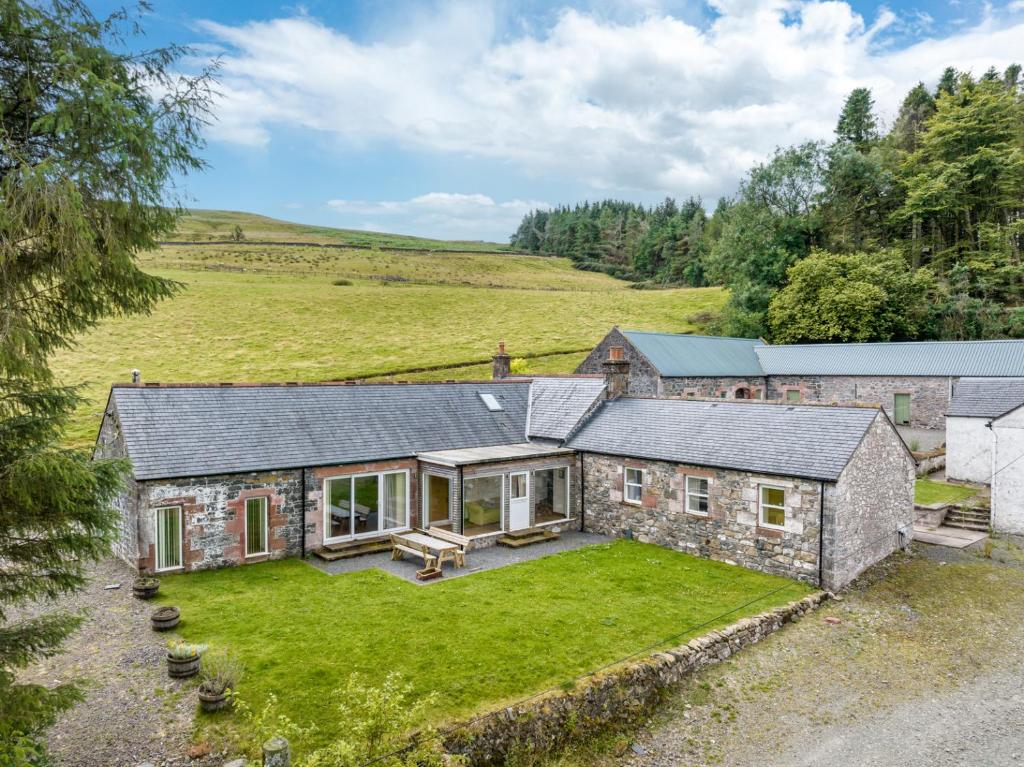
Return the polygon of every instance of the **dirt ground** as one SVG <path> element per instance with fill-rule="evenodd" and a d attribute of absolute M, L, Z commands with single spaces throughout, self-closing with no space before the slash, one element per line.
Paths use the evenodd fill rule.
<path fill-rule="evenodd" d="M 20 674 L 19 680 L 47 685 L 70 679 L 86 680 L 87 699 L 64 714 L 50 731 L 48 742 L 52 760 L 57 767 L 128 767 L 148 763 L 156 767 L 221 765 L 222 760 L 213 756 L 191 760 L 188 753 L 196 697 L 194 680 L 169 680 L 165 669 L 166 637 L 149 629 L 149 616 L 156 606 L 132 597 L 131 585 L 134 575 L 125 564 L 112 560 L 97 565 L 86 588 L 56 604 L 38 610 L 88 611 L 90 617 L 65 645 L 66 651 Z M 120 589 L 106 590 L 104 586 L 120 583 Z"/>
<path fill-rule="evenodd" d="M 601 749 L 563 755 L 559 763 L 656 767 L 700 765 L 796 767 L 937 766 L 997 767 L 1024 764 L 1024 554 L 1017 541 L 999 539 L 973 552 L 917 545 L 909 555 L 895 557 L 871 571 L 836 601 L 722 664 L 699 673 L 674 693 L 659 713 L 641 732 L 609 740 Z"/>

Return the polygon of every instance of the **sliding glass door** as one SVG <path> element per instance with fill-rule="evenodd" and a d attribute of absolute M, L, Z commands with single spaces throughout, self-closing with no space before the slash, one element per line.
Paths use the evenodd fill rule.
<path fill-rule="evenodd" d="M 352 475 L 327 479 L 324 484 L 325 512 L 324 539 L 328 543 L 372 535 L 408 527 L 408 471 Z"/>

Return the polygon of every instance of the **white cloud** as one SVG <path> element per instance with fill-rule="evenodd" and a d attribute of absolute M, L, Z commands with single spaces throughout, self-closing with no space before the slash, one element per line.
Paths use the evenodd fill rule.
<path fill-rule="evenodd" d="M 444 238 L 485 238 L 504 241 L 517 226 L 527 211 L 551 207 L 547 202 L 517 199 L 498 203 L 488 195 L 432 192 L 402 201 L 373 201 L 334 199 L 327 201 L 327 207 L 351 222 L 358 217 L 374 216 L 372 225 L 364 217 L 361 223 L 348 223 L 355 228 L 411 233 Z"/>
<path fill-rule="evenodd" d="M 224 50 L 223 96 L 212 138 L 258 147 L 273 140 L 273 126 L 283 124 L 321 131 L 353 147 L 398 146 L 414 150 L 502 160 L 527 173 L 547 174 L 597 190 L 632 190 L 713 196 L 730 192 L 750 164 L 769 155 L 776 146 L 830 136 L 842 101 L 853 87 L 871 86 L 883 117 L 891 120 L 904 94 L 918 79 L 933 83 L 946 65 L 981 72 L 992 65 L 1003 67 L 1020 56 L 1024 20 L 991 9 L 971 27 L 894 50 L 892 34 L 912 28 L 921 32 L 931 20 L 919 15 L 900 17 L 884 8 L 870 25 L 845 2 L 797 0 L 710 0 L 716 18 L 703 28 L 650 9 L 625 22 L 576 10 L 563 10 L 547 30 L 500 35 L 492 7 L 452 4 L 430 18 L 389 30 L 388 38 L 359 42 L 306 16 L 231 26 L 205 22 L 203 27 Z M 478 195 L 450 195 L 430 202 L 368 203 L 375 219 L 393 204 L 460 220 L 470 210 L 498 215 L 503 205 Z M 462 206 L 459 213 L 442 213 L 444 206 Z"/>

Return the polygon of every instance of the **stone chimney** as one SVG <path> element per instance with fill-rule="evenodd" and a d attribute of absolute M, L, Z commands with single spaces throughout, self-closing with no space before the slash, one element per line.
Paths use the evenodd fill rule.
<path fill-rule="evenodd" d="M 506 353 L 504 341 L 500 341 L 498 347 L 498 353 L 493 356 L 492 361 L 492 379 L 497 380 L 508 378 L 510 374 L 510 364 L 511 360 L 510 356 Z"/>
<path fill-rule="evenodd" d="M 608 357 L 602 364 L 606 385 L 606 399 L 615 399 L 626 394 L 628 389 L 630 362 L 625 358 L 623 346 L 611 346 Z"/>
<path fill-rule="evenodd" d="M 133 384 L 138 385 L 141 383 L 141 371 L 138 369 L 133 369 L 131 372 L 131 380 Z"/>

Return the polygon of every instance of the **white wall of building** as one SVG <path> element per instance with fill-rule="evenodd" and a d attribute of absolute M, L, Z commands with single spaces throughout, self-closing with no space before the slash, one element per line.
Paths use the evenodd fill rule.
<path fill-rule="evenodd" d="M 992 453 L 993 433 L 987 426 L 991 418 L 946 417 L 946 476 L 951 479 L 988 484 L 992 473 Z"/>
<path fill-rule="evenodd" d="M 994 456 L 992 476 L 992 526 L 995 531 L 1024 534 L 1024 406 L 994 421 Z"/>

